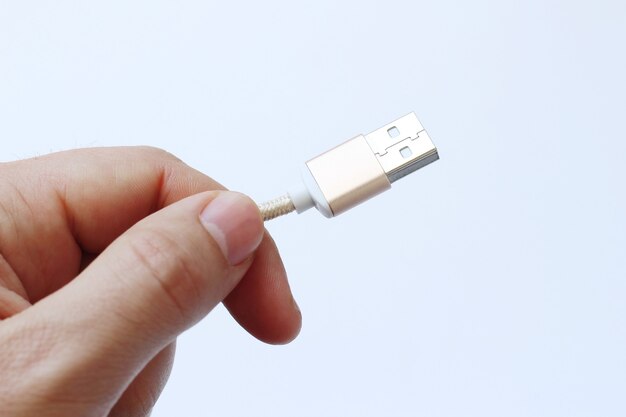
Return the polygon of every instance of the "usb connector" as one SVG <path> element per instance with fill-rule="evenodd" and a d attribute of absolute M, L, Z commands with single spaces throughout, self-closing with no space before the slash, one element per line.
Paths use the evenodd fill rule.
<path fill-rule="evenodd" d="M 391 183 L 439 159 L 437 149 L 414 113 L 409 114 L 386 125 L 365 136 L 365 138 Z"/>
<path fill-rule="evenodd" d="M 393 182 L 439 159 L 436 147 L 413 112 L 366 135 L 359 135 L 336 147 L 308 161 L 302 171 L 302 184 L 295 187 L 286 195 L 259 206 L 265 221 L 295 210 L 300 213 L 314 206 L 327 217 L 335 216 L 390 188 Z"/>

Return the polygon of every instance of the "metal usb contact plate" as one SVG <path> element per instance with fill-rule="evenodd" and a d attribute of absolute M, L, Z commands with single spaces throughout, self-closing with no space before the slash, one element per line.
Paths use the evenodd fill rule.
<path fill-rule="evenodd" d="M 414 113 L 409 114 L 394 121 L 364 136 L 390 181 L 393 182 L 439 159 L 438 151 Z"/>

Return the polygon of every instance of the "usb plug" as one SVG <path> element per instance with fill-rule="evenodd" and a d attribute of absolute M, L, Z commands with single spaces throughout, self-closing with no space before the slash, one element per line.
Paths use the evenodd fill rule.
<path fill-rule="evenodd" d="M 365 136 L 365 138 L 391 183 L 439 159 L 437 149 L 432 142 L 429 136 L 413 112 L 388 124 Z"/>
<path fill-rule="evenodd" d="M 268 220 L 295 210 L 300 213 L 314 206 L 326 217 L 333 217 L 390 188 L 393 182 L 439 159 L 437 149 L 413 112 L 408 114 L 366 135 L 359 135 L 308 161 L 302 171 L 302 183 L 291 189 L 288 194 L 259 206 L 264 219 Z"/>

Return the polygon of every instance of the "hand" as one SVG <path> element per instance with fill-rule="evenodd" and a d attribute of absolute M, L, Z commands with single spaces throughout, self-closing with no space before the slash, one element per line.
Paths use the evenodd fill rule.
<path fill-rule="evenodd" d="M 269 343 L 287 343 L 298 334 L 302 317 L 293 299 L 277 249 L 266 232 L 255 204 L 243 195 L 225 191 L 219 184 L 163 151 L 150 148 L 103 148 L 71 151 L 0 165 L 0 416 L 148 416 L 169 375 L 173 358 L 175 337 L 209 313 L 222 300 L 235 319 L 254 336 Z"/>

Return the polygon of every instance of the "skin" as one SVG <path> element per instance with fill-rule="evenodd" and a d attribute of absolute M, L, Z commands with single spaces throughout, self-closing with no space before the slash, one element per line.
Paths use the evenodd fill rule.
<path fill-rule="evenodd" d="M 150 148 L 105 148 L 68 151 L 22 161 L 0 164 L 0 366 L 0 416 L 148 416 L 169 377 L 177 336 L 209 313 L 221 301 L 241 326 L 261 341 L 274 344 L 287 343 L 297 336 L 301 325 L 301 314 L 292 296 L 276 246 L 264 228 L 257 207 L 249 198 L 223 190 L 221 185 L 162 150 Z M 204 207 L 218 207 L 228 201 L 227 234 L 215 238 L 203 219 Z"/>

